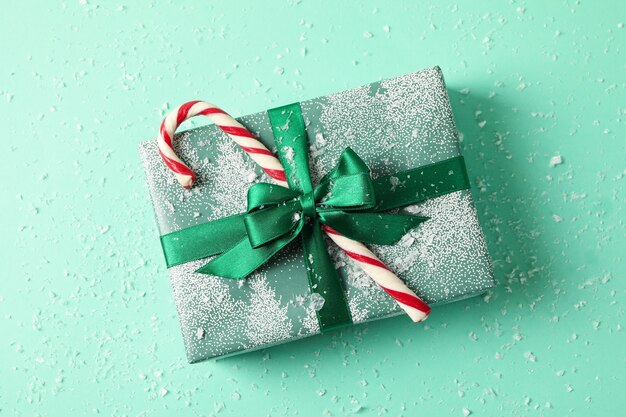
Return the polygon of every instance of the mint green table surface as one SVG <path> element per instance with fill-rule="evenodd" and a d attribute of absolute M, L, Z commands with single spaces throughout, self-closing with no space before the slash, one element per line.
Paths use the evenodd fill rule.
<path fill-rule="evenodd" d="M 564 1 L 248 2 L 55 0 L 5 2 L 0 18 L 1 225 L 0 302 L 0 415 L 5 416 L 344 416 L 624 416 L 626 359 L 624 199 L 626 158 L 626 5 L 621 1 Z M 195 97 L 211 101 L 238 115 L 337 91 L 439 64 L 446 76 L 477 203 L 500 287 L 486 296 L 436 308 L 427 323 L 417 326 L 400 317 L 220 361 L 188 366 L 136 144 L 155 135 L 161 119 L 170 108 Z"/>

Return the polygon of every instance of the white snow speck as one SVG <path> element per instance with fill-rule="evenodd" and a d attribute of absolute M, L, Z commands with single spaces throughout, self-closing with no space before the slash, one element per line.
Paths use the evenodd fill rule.
<path fill-rule="evenodd" d="M 256 181 L 258 177 L 256 173 L 255 172 L 251 172 L 247 175 L 247 179 L 246 177 L 248 183 L 252 183 Z"/>
<path fill-rule="evenodd" d="M 324 305 L 325 301 L 325 300 L 320 294 L 316 293 L 312 293 L 310 297 L 310 308 L 315 309 L 313 310 L 318 311 L 322 309 Z"/>
<path fill-rule="evenodd" d="M 560 155 L 556 155 L 550 158 L 549 165 L 550 167 L 554 167 L 563 163 L 562 157 Z"/>
<path fill-rule="evenodd" d="M 205 333 L 204 329 L 199 327 L 196 331 L 196 336 L 198 340 L 204 338 Z"/>

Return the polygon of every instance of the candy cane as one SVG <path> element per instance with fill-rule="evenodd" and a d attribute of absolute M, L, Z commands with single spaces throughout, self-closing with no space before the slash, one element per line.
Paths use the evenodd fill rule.
<path fill-rule="evenodd" d="M 177 156 L 172 147 L 172 138 L 177 127 L 186 119 L 199 115 L 208 116 L 214 123 L 234 140 L 278 185 L 288 188 L 283 166 L 277 158 L 249 131 L 225 112 L 212 104 L 200 101 L 192 101 L 182 105 L 168 114 L 161 125 L 158 140 L 158 149 L 165 163 L 173 172 L 182 186 L 189 189 L 195 180 L 195 173 Z M 392 297 L 414 322 L 419 322 L 425 320 L 431 311 L 430 307 L 425 303 L 398 277 L 362 243 L 345 237 L 330 227 L 323 225 L 323 229 L 331 240 L 388 294 Z"/>
<path fill-rule="evenodd" d="M 322 225 L 323 229 L 334 243 L 349 257 L 388 294 L 392 297 L 414 322 L 419 322 L 425 320 L 430 313 L 431 308 L 425 303 L 398 277 L 381 261 L 362 243 L 348 238 L 342 235 L 327 225 Z"/>
<path fill-rule="evenodd" d="M 166 116 L 161 125 L 157 142 L 159 152 L 165 163 L 173 172 L 180 183 L 185 189 L 190 189 L 195 180 L 195 174 L 177 155 L 172 147 L 172 139 L 177 128 L 183 121 L 198 115 L 203 115 L 208 117 L 224 132 L 229 136 L 279 185 L 287 187 L 284 169 L 278 159 L 248 130 L 228 114 L 216 106 L 202 101 L 190 101 L 173 110 Z"/>

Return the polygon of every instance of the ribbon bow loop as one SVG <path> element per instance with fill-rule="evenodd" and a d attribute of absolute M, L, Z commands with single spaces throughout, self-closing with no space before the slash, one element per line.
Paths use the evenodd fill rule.
<path fill-rule="evenodd" d="M 339 209 L 344 210 L 363 210 L 373 208 L 376 203 L 374 185 L 370 175 L 370 170 L 361 158 L 350 148 L 346 148 L 342 153 L 335 167 L 327 174 L 322 179 L 314 191 L 315 201 L 321 205 L 320 211 L 330 211 Z"/>

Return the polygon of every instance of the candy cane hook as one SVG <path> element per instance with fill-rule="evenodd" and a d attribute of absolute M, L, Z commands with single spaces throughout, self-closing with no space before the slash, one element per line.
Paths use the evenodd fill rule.
<path fill-rule="evenodd" d="M 195 173 L 177 156 L 172 147 L 172 139 L 177 128 L 181 123 L 189 118 L 199 115 L 207 116 L 223 131 L 231 137 L 278 185 L 288 188 L 283 166 L 280 162 L 258 139 L 242 125 L 221 109 L 209 103 L 200 101 L 192 101 L 182 105 L 170 112 L 162 122 L 158 138 L 158 150 L 168 168 L 173 172 L 181 185 L 187 189 L 191 188 L 195 180 Z M 425 303 L 398 277 L 362 243 L 348 238 L 329 227 L 324 225 L 323 229 L 332 241 L 386 292 L 392 297 L 414 322 L 424 321 L 431 311 L 430 307 Z"/>
<path fill-rule="evenodd" d="M 208 117 L 224 132 L 229 136 L 279 185 L 287 187 L 284 169 L 278 159 L 247 129 L 228 114 L 213 104 L 200 101 L 190 101 L 173 110 L 166 116 L 161 125 L 157 142 L 159 152 L 165 163 L 173 172 L 181 185 L 189 190 L 195 181 L 195 174 L 176 154 L 172 146 L 172 139 L 176 130 L 181 123 L 194 116 L 203 115 Z"/>

